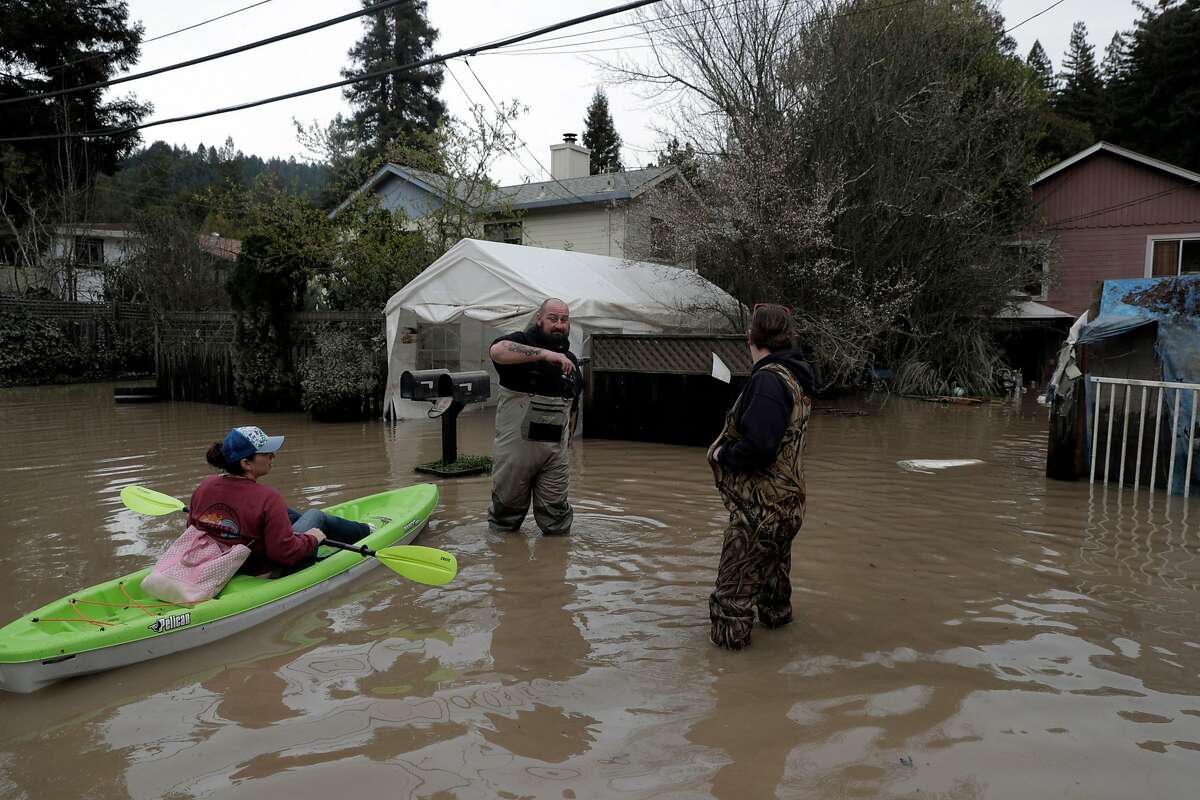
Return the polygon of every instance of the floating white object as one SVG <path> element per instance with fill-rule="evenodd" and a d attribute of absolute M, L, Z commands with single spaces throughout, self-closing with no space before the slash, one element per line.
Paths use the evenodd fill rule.
<path fill-rule="evenodd" d="M 731 383 L 731 372 L 727 365 L 720 358 L 715 352 L 712 355 L 713 359 L 712 372 L 712 377 L 726 383 Z"/>
<path fill-rule="evenodd" d="M 932 473 L 932 471 L 950 468 L 975 465 L 985 463 L 979 459 L 914 459 L 897 461 L 898 466 L 906 471 Z"/>

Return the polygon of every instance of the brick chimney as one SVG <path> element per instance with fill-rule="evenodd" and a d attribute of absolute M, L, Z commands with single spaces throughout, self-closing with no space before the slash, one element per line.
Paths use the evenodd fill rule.
<path fill-rule="evenodd" d="M 590 174 L 590 150 L 576 143 L 576 133 L 564 133 L 563 142 L 551 145 L 551 173 L 554 179 L 561 180 L 572 178 L 585 177 Z"/>

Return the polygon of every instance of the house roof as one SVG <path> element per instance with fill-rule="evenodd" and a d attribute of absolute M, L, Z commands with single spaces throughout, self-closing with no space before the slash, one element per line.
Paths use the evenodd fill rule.
<path fill-rule="evenodd" d="M 136 235 L 135 226 L 131 223 L 106 223 L 84 222 L 86 223 L 64 224 L 57 226 L 56 232 L 63 235 L 87 236 L 117 238 L 123 238 Z"/>
<path fill-rule="evenodd" d="M 141 234 L 134 223 L 79 223 L 77 224 L 59 225 L 55 230 L 59 235 L 86 236 L 102 238 L 140 238 Z M 217 258 L 231 261 L 236 260 L 241 250 L 241 240 L 206 234 L 196 234 L 197 243 L 201 250 Z"/>
<path fill-rule="evenodd" d="M 203 234 L 198 234 L 197 239 L 200 249 L 217 258 L 233 261 L 237 259 L 241 251 L 241 240 Z"/>
<path fill-rule="evenodd" d="M 996 314 L 996 318 L 1007 319 L 1040 320 L 1055 319 L 1072 319 L 1071 315 L 1053 307 L 1037 302 L 1027 300 L 1020 302 L 1009 308 L 1004 309 Z"/>
<path fill-rule="evenodd" d="M 383 166 L 345 201 L 329 214 L 332 219 L 355 198 L 364 192 L 374 190 L 387 179 L 394 176 L 407 181 L 437 196 L 445 198 L 452 194 L 460 201 L 476 207 L 490 204 L 520 210 L 619 200 L 632 199 L 679 172 L 677 167 L 653 167 L 622 172 L 593 175 L 576 178 L 500 186 L 491 197 L 486 197 L 477 189 L 468 192 L 462 185 L 453 185 L 446 176 L 392 163 Z"/>
<path fill-rule="evenodd" d="M 1046 179 L 1099 152 L 1106 152 L 1168 173 L 1191 182 L 1200 183 L 1200 174 L 1179 167 L 1106 142 L 1097 142 L 1096 144 L 1056 164 L 1039 174 L 1029 182 L 1031 187 Z"/>
<path fill-rule="evenodd" d="M 634 198 L 661 182 L 677 171 L 677 167 L 651 167 L 637 170 L 593 175 L 576 178 L 503 186 L 498 190 L 505 204 L 509 204 L 515 209 L 528 209 Z"/>

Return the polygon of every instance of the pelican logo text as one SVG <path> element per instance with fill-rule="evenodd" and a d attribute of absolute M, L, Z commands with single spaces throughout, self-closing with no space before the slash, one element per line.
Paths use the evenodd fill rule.
<path fill-rule="evenodd" d="M 190 624 L 191 621 L 190 612 L 161 618 L 148 626 L 150 630 L 157 633 L 170 631 Z"/>

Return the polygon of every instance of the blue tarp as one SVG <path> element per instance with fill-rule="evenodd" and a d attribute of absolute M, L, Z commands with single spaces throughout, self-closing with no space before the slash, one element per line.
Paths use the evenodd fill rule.
<path fill-rule="evenodd" d="M 1200 383 L 1200 273 L 1170 278 L 1155 278 L 1110 280 L 1103 283 L 1099 313 L 1096 319 L 1081 329 L 1078 345 L 1125 334 L 1149 324 L 1157 324 L 1156 351 L 1161 368 L 1161 380 L 1171 382 Z M 1179 397 L 1179 423 L 1175 449 L 1186 460 L 1189 432 L 1197 421 L 1191 418 L 1192 391 L 1167 390 L 1164 394 L 1164 419 L 1170 419 L 1177 393 Z M 1185 470 L 1178 465 L 1171 489 L 1172 494 L 1184 494 Z M 1090 380 L 1085 383 L 1089 432 L 1094 406 L 1093 388 Z M 1199 494 L 1200 470 L 1194 467 L 1191 491 Z M 1194 462 L 1200 465 L 1200 438 L 1197 438 Z"/>
<path fill-rule="evenodd" d="M 1147 325 L 1156 324 L 1157 320 L 1149 318 L 1134 316 L 1125 316 L 1114 314 L 1103 314 L 1082 328 L 1077 343 L 1082 345 L 1098 341 L 1115 336 L 1119 336 Z"/>

